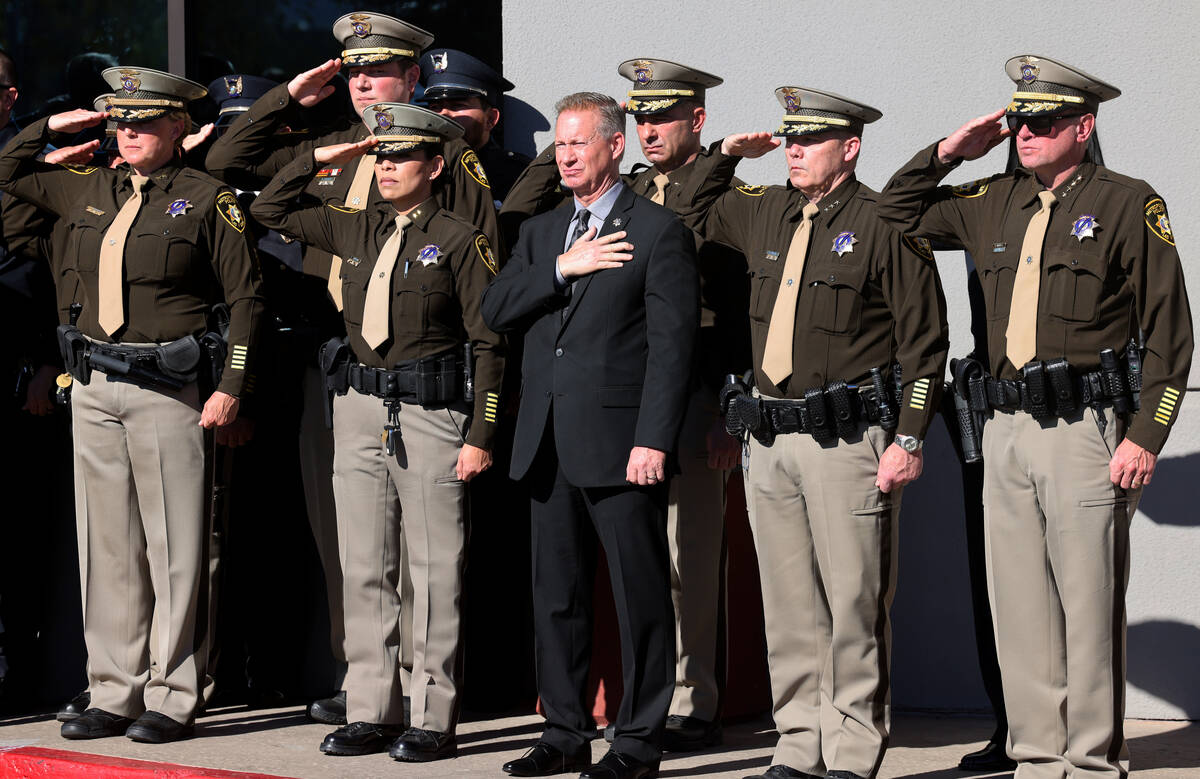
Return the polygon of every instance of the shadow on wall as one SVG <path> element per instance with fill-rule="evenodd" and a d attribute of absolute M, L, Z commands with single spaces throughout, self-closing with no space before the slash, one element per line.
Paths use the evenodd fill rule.
<path fill-rule="evenodd" d="M 1196 663 L 1200 655 L 1200 627 L 1175 621 L 1156 620 L 1130 625 L 1128 629 L 1127 679 L 1129 684 L 1149 693 L 1182 709 L 1189 719 L 1200 719 L 1200 666 Z"/>
<path fill-rule="evenodd" d="M 503 146 L 507 149 L 535 158 L 540 150 L 537 148 L 534 137 L 535 133 L 547 131 L 551 126 L 549 120 L 531 105 L 517 98 L 505 96 L 503 107 Z"/>
<path fill-rule="evenodd" d="M 1160 459 L 1157 465 L 1152 484 L 1144 492 L 1137 509 L 1157 525 L 1200 526 L 1200 508 L 1196 504 L 1196 474 L 1200 472 L 1200 452 L 1183 456 Z"/>

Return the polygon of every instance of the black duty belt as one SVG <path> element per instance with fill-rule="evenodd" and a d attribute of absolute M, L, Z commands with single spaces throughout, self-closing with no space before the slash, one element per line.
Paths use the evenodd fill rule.
<path fill-rule="evenodd" d="M 973 368 L 961 376 L 956 375 L 955 391 L 965 398 L 970 411 L 982 413 L 992 410 L 1029 413 L 1036 418 L 1070 417 L 1086 406 L 1112 405 L 1118 413 L 1136 412 L 1141 385 L 1141 368 L 1122 368 L 1114 364 L 1092 371 L 1078 371 L 1063 358 L 1043 362 L 1032 361 L 1023 367 L 1020 378 L 1013 379 L 998 379 L 986 373 L 975 360 L 958 361 Z M 1113 354 L 1107 349 L 1103 357 Z"/>
<path fill-rule="evenodd" d="M 775 399 L 759 398 L 766 420 L 775 434 L 810 433 L 829 427 L 831 422 L 835 427 L 856 426 L 864 419 L 871 423 L 876 423 L 880 420 L 879 405 L 872 390 L 859 391 L 848 390 L 845 404 L 840 410 L 825 402 L 824 398 L 814 404 L 807 399 Z"/>
<path fill-rule="evenodd" d="M 351 363 L 348 367 L 348 387 L 360 393 L 374 396 L 389 400 L 398 400 L 402 402 L 415 403 L 417 399 L 418 374 L 415 366 L 407 369 L 393 370 L 373 368 L 357 363 Z"/>

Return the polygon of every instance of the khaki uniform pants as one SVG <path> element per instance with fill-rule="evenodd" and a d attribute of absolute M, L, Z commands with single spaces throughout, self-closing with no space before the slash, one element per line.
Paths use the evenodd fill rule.
<path fill-rule="evenodd" d="M 893 436 L 876 425 L 851 442 L 839 440 L 823 446 L 806 434 L 781 434 L 769 448 L 751 438 L 746 490 L 749 516 L 759 564 L 775 721 L 780 738 L 771 763 L 822 776 L 828 770 L 846 770 L 873 778 L 882 759 L 889 728 L 890 609 L 897 573 L 899 490 L 884 496 L 874 484 L 880 458 Z"/>
<path fill-rule="evenodd" d="M 192 384 L 175 394 L 149 390 L 96 372 L 87 386 L 77 382 L 71 388 L 75 459 L 77 527 L 91 706 L 122 716 L 137 717 L 145 710 L 156 711 L 182 723 L 193 720 L 198 700 L 200 678 L 206 663 L 194 643 L 204 550 L 208 542 L 204 512 L 204 442 L 197 386 Z"/>
<path fill-rule="evenodd" d="M 692 395 L 680 436 L 679 453 L 681 472 L 671 479 L 667 524 L 670 555 L 670 582 L 676 620 L 676 680 L 670 711 L 672 715 L 689 716 L 712 722 L 717 718 L 720 700 L 717 661 L 723 655 L 718 646 L 723 587 L 724 519 L 727 472 L 708 468 L 707 433 L 719 416 L 715 394 L 709 388 L 703 388 Z"/>
<path fill-rule="evenodd" d="M 1075 419 L 1038 422 L 1026 413 L 995 413 L 984 427 L 984 497 L 988 585 L 1010 733 L 1009 754 L 1019 762 L 1016 779 L 1049 779 L 1127 776 L 1129 762 L 1123 734 L 1125 661 L 1125 594 L 1129 571 L 1129 526 L 1140 491 L 1127 493 L 1109 482 L 1109 461 L 1124 433 L 1124 425 L 1108 411 L 1108 426 L 1102 437 L 1095 422 L 1095 411 L 1088 409 Z"/>
<path fill-rule="evenodd" d="M 343 574 L 347 669 L 347 720 L 399 725 L 403 722 L 401 665 L 401 526 L 407 541 L 408 565 L 413 587 L 413 664 L 410 691 L 412 727 L 445 732 L 454 731 L 458 714 L 457 693 L 461 675 L 461 637 L 460 606 L 465 558 L 465 484 L 456 478 L 455 469 L 467 416 L 456 409 L 428 409 L 404 403 L 399 416 L 400 433 L 394 457 L 387 456 L 380 436 L 388 416 L 383 400 L 352 391 L 334 399 L 334 483 Z"/>

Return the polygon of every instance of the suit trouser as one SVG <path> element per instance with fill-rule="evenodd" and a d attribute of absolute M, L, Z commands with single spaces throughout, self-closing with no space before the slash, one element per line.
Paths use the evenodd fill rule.
<path fill-rule="evenodd" d="M 460 606 L 466 542 L 465 483 L 457 479 L 455 470 L 468 416 L 460 411 L 403 404 L 399 416 L 400 431 L 395 456 L 388 457 L 380 437 L 389 415 L 382 399 L 351 391 L 334 399 L 334 486 L 343 569 L 347 670 L 347 720 L 397 725 L 402 723 L 400 552 L 401 524 L 408 544 L 408 562 L 413 586 L 413 638 L 414 662 L 411 677 L 411 726 L 446 733 L 454 730 L 458 715 L 458 688 L 462 675 Z"/>
<path fill-rule="evenodd" d="M 165 393 L 109 379 L 98 371 L 87 386 L 77 381 L 71 390 L 75 455 L 77 525 L 91 706 L 122 716 L 136 717 L 144 710 L 157 711 L 179 722 L 191 722 L 197 707 L 200 674 L 205 664 L 194 639 L 207 532 L 204 514 L 204 442 L 197 386 L 193 383 L 176 393 Z"/>
<path fill-rule="evenodd" d="M 535 650 L 538 690 L 547 718 L 542 740 L 569 754 L 595 737 L 595 724 L 586 692 L 592 645 L 592 603 L 598 538 L 605 552 L 621 637 L 623 695 L 615 722 L 614 750 L 644 761 L 656 761 L 662 756 L 658 742 L 671 698 L 674 676 L 674 614 L 669 594 L 668 553 L 665 520 L 668 486 L 588 488 L 574 487 L 559 468 L 551 431 L 542 443 L 530 476 Z"/>
<path fill-rule="evenodd" d="M 705 386 L 691 395 L 679 442 L 680 473 L 671 480 L 667 519 L 667 531 L 670 555 L 670 582 L 676 620 L 676 676 L 670 713 L 710 721 L 717 719 L 720 700 L 718 662 L 724 655 L 720 646 L 722 625 L 725 532 L 724 518 L 727 471 L 708 468 L 707 434 L 719 416 L 715 393 Z"/>
<path fill-rule="evenodd" d="M 1010 726 L 1009 754 L 1018 761 L 1017 779 L 1048 779 L 1127 776 L 1129 762 L 1123 734 L 1125 690 L 1125 595 L 1129 570 L 1129 527 L 1140 491 L 1125 492 L 1110 482 L 1108 464 L 1126 426 L 1110 412 L 1103 436 L 1096 425 L 1096 412 L 1090 408 L 1070 419 L 1035 420 L 1026 413 L 996 413 L 984 426 L 984 484 L 987 567 L 997 647 Z"/>
<path fill-rule="evenodd" d="M 806 434 L 780 434 L 769 448 L 751 438 L 746 487 L 749 517 L 758 556 L 775 721 L 780 738 L 772 762 L 817 775 L 836 768 L 871 778 L 877 771 L 887 744 L 889 725 L 890 609 L 897 573 L 899 489 L 886 496 L 874 485 L 880 458 L 893 436 L 876 425 L 849 441 L 838 440 L 822 445 Z"/>

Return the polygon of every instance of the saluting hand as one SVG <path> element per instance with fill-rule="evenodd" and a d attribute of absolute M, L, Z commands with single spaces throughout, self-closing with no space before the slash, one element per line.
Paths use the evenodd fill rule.
<path fill-rule="evenodd" d="M 94 140 L 83 144 L 56 149 L 46 154 L 44 160 L 50 164 L 72 164 L 81 165 L 91 162 L 95 151 L 100 145 L 100 140 Z"/>
<path fill-rule="evenodd" d="M 721 152 L 727 156 L 735 156 L 747 158 L 758 158 L 780 146 L 780 141 L 767 132 L 749 133 L 735 134 L 728 136 L 722 141 Z"/>
<path fill-rule="evenodd" d="M 939 143 L 937 151 L 940 161 L 944 164 L 948 164 L 959 158 L 970 161 L 981 157 L 1011 135 L 1011 131 L 1006 127 L 1002 119 L 1005 113 L 1005 108 L 972 120 L 968 122 Z"/>
<path fill-rule="evenodd" d="M 204 405 L 199 425 L 207 429 L 229 425 L 236 419 L 240 403 L 239 399 L 227 393 L 216 391 L 209 398 Z"/>
<path fill-rule="evenodd" d="M 628 234 L 624 231 L 620 231 L 596 238 L 597 229 L 593 227 L 581 236 L 568 251 L 559 256 L 557 260 L 559 273 L 568 281 L 585 276 L 600 270 L 620 267 L 626 262 L 633 259 L 633 244 L 621 240 Z"/>
<path fill-rule="evenodd" d="M 333 94 L 336 89 L 328 83 L 341 68 L 341 58 L 329 59 L 323 64 L 317 67 L 299 74 L 288 83 L 288 91 L 291 97 L 305 107 L 311 107 Z"/>
<path fill-rule="evenodd" d="M 314 159 L 317 163 L 339 165 L 361 156 L 378 143 L 378 139 L 373 136 L 358 142 L 337 144 L 319 147 L 314 150 Z"/>
<path fill-rule="evenodd" d="M 211 136 L 215 128 L 215 123 L 207 123 L 201 127 L 197 132 L 187 135 L 183 140 L 181 144 L 184 152 L 188 152 L 198 146 Z"/>
<path fill-rule="evenodd" d="M 108 112 L 91 111 L 83 109 L 77 109 L 52 115 L 49 119 L 48 126 L 51 131 L 69 134 L 78 132 L 89 127 L 94 126 L 108 118 Z"/>

